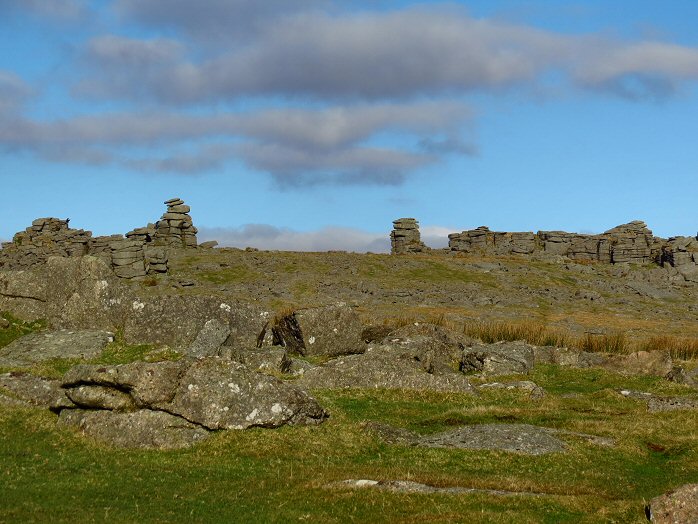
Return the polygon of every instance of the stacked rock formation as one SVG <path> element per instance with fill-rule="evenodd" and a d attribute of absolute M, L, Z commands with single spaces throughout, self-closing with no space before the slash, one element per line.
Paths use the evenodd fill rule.
<path fill-rule="evenodd" d="M 596 261 L 610 263 L 635 263 L 642 264 L 650 262 L 662 263 L 662 249 L 665 241 L 654 236 L 643 221 L 634 221 L 609 230 L 600 235 L 585 235 L 560 231 L 519 232 L 513 233 L 493 232 L 484 226 L 471 230 L 449 235 L 449 246 L 452 252 L 478 252 L 494 255 L 527 254 L 540 253 L 563 256 L 578 261 Z"/>
<path fill-rule="evenodd" d="M 393 230 L 390 235 L 391 239 L 391 250 L 392 254 L 396 254 L 417 253 L 429 250 L 421 240 L 419 226 L 417 220 L 413 218 L 401 218 L 393 222 Z"/>
<path fill-rule="evenodd" d="M 155 226 L 153 237 L 154 243 L 159 246 L 164 246 L 188 248 L 192 248 L 197 247 L 197 240 L 196 235 L 198 231 L 193 225 L 192 219 L 189 215 L 190 207 L 184 203 L 184 201 L 178 198 L 173 198 L 166 201 L 167 210 Z"/>
<path fill-rule="evenodd" d="M 0 252 L 0 269 L 14 270 L 29 269 L 37 265 L 46 263 L 49 257 L 78 257 L 89 255 L 100 258 L 112 268 L 117 276 L 130 279 L 151 274 L 166 273 L 168 269 L 168 247 L 188 248 L 197 247 L 196 230 L 189 215 L 190 208 L 179 198 L 167 200 L 167 211 L 158 223 L 135 229 L 126 234 L 126 238 L 122 235 L 101 236 L 93 238 L 90 231 L 71 229 L 68 225 L 69 221 L 56 218 L 41 218 L 33 221 L 32 225 L 24 231 L 15 234 L 12 242 L 3 243 Z"/>
<path fill-rule="evenodd" d="M 33 221 L 31 226 L 24 231 L 14 235 L 12 242 L 3 243 L 0 261 L 0 268 L 25 269 L 44 262 L 51 256 L 82 256 L 88 253 L 92 240 L 90 231 L 70 229 L 68 225 L 69 220 L 63 220 L 56 218 L 40 218 Z"/>

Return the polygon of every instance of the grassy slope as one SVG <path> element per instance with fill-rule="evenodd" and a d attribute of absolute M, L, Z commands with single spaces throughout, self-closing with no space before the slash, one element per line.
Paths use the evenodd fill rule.
<path fill-rule="evenodd" d="M 695 441 L 698 414 L 687 412 L 648 414 L 642 402 L 621 397 L 611 388 L 628 387 L 664 394 L 687 393 L 686 388 L 651 378 L 624 378 L 597 370 L 574 371 L 543 366 L 531 378 L 551 392 L 544 400 L 533 402 L 514 392 L 491 392 L 478 399 L 464 395 L 389 391 L 316 392 L 333 417 L 323 426 L 222 433 L 193 449 L 167 452 L 112 450 L 54 426 L 54 416 L 46 412 L 0 408 L 0 521 L 196 521 L 219 522 L 247 521 L 270 522 L 473 522 L 642 522 L 644 502 L 661 492 L 687 482 L 698 482 L 698 452 Z M 379 420 L 427 434 L 465 423 L 517 421 L 614 437 L 618 444 L 616 448 L 601 448 L 572 437 L 568 453 L 534 457 L 500 452 L 410 448 L 385 445 L 360 429 L 360 421 Z M 545 493 L 545 496 L 499 498 L 486 495 L 427 495 L 327 489 L 326 484 L 349 478 L 408 479 L 440 486 L 462 486 Z"/>
<path fill-rule="evenodd" d="M 601 371 L 539 367 L 529 378 L 548 390 L 548 397 L 534 402 L 513 392 L 490 392 L 478 398 L 463 395 L 390 391 L 319 391 L 315 394 L 333 415 L 323 426 L 221 433 L 193 449 L 167 452 L 114 450 L 55 426 L 55 416 L 48 412 L 0 406 L 0 521 L 235 522 L 474 522 L 644 522 L 643 505 L 654 496 L 686 482 L 698 482 L 697 412 L 650 414 L 642 402 L 621 397 L 614 391 L 622 387 L 668 395 L 690 394 L 688 389 L 656 378 L 626 378 Z M 634 334 L 677 334 L 698 337 L 698 323 L 685 306 L 696 301 L 689 289 L 676 291 L 682 300 L 653 301 L 607 288 L 615 280 L 604 267 L 594 274 L 571 272 L 558 264 L 534 263 L 523 273 L 520 259 L 502 260 L 506 273 L 479 270 L 469 258 L 364 256 L 347 254 L 252 253 L 221 251 L 175 260 L 175 278 L 194 279 L 199 285 L 177 291 L 160 284 L 142 288 L 153 293 L 219 293 L 245 300 L 253 296 L 268 307 L 278 309 L 290 304 L 311 305 L 343 298 L 358 305 L 366 320 L 427 318 L 533 320 L 575 331 L 587 328 L 622 329 Z M 386 445 L 360 429 L 361 421 L 378 420 L 426 434 L 462 424 L 485 422 L 524 422 L 613 437 L 619 444 L 614 448 L 600 448 L 578 439 L 569 439 L 569 453 L 535 457 L 489 451 L 422 449 Z M 328 483 L 350 478 L 407 479 L 442 486 L 462 486 L 542 493 L 546 496 L 498 498 L 487 495 L 421 495 L 325 488 Z M 158 360 L 175 357 L 146 346 L 128 346 L 116 341 L 95 363 L 120 363 L 146 358 Z M 573 299 L 551 301 L 547 294 L 572 297 L 577 289 L 597 289 L 606 299 L 600 305 Z M 56 361 L 37 366 L 34 372 L 57 377 L 75 362 Z M 21 324 L 0 332 L 0 345 L 41 326 Z M 502 302 L 484 306 L 459 298 L 468 293 L 502 298 Z M 418 290 L 418 295 L 403 297 L 390 294 L 405 289 Z M 451 304 L 440 301 L 449 294 L 455 298 Z M 375 293 L 356 293 L 363 287 Z"/>

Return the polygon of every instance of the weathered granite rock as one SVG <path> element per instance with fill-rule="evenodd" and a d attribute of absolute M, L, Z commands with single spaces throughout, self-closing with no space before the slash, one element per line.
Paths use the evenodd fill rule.
<path fill-rule="evenodd" d="M 438 487 L 412 481 L 404 480 L 392 480 L 382 481 L 367 479 L 348 479 L 335 484 L 331 487 L 359 488 L 361 489 L 370 488 L 397 493 L 445 494 L 481 494 L 497 496 L 542 496 L 538 493 L 471 488 L 457 486 L 447 487 Z"/>
<path fill-rule="evenodd" d="M 478 387 L 479 390 L 495 390 L 522 391 L 528 394 L 531 399 L 539 399 L 545 397 L 545 390 L 532 381 L 515 381 L 513 382 L 506 382 L 502 383 L 498 382 L 480 384 Z"/>
<path fill-rule="evenodd" d="M 369 346 L 365 353 L 360 355 L 348 355 L 332 360 L 325 364 L 305 371 L 296 382 L 303 387 L 312 388 L 377 388 L 444 391 L 471 393 L 475 392 L 467 377 L 460 372 L 452 371 L 445 373 L 427 373 L 420 362 L 416 361 L 409 351 L 405 352 L 399 346 L 383 345 L 381 346 Z"/>
<path fill-rule="evenodd" d="M 166 361 L 155 363 L 137 362 L 129 364 L 110 366 L 88 365 L 79 365 L 72 368 L 64 376 L 62 380 L 62 387 L 69 391 L 85 386 L 101 386 L 128 393 L 137 407 L 146 408 L 167 403 L 172 400 L 178 387 L 181 377 L 189 366 L 188 362 L 184 361 L 170 362 Z M 91 400 L 90 407 L 110 409 L 106 404 L 101 405 Z"/>
<path fill-rule="evenodd" d="M 698 484 L 687 484 L 668 492 L 651 500 L 649 505 L 646 509 L 647 516 L 650 521 L 657 524 L 698 524 Z"/>
<path fill-rule="evenodd" d="M 479 344 L 465 349 L 463 357 L 463 371 L 482 373 L 489 376 L 513 374 L 528 374 L 533 367 L 535 362 L 533 348 L 529 345 L 522 342 L 502 342 L 493 344 Z"/>
<path fill-rule="evenodd" d="M 698 398 L 670 397 L 657 397 L 653 396 L 648 399 L 648 412 L 662 412 L 682 410 L 694 410 L 698 409 Z"/>
<path fill-rule="evenodd" d="M 225 344 L 246 347 L 254 347 L 257 337 L 263 326 L 267 322 L 268 314 L 252 306 L 223 300 L 214 296 L 161 295 L 132 298 L 126 306 L 127 312 L 124 328 L 124 339 L 130 343 L 166 344 L 175 347 L 186 347 L 193 343 L 206 322 L 215 319 L 227 325 L 231 332 Z"/>
<path fill-rule="evenodd" d="M 79 407 L 97 410 L 100 416 L 84 410 L 66 410 L 54 405 L 64 423 L 79 426 L 91 435 L 111 441 L 120 446 L 161 446 L 169 447 L 171 427 L 187 430 L 175 432 L 180 446 L 201 438 L 201 430 L 191 434 L 191 429 L 206 430 L 243 429 L 251 427 L 276 427 L 287 424 L 320 424 L 328 415 L 316 401 L 303 390 L 272 377 L 250 370 L 243 364 L 219 357 L 204 357 L 189 361 L 148 363 L 142 362 L 113 366 L 77 366 L 64 375 L 62 383 L 67 395 Z M 128 432 L 130 423 L 135 424 L 134 435 L 117 435 L 112 432 Z M 168 417 L 156 416 L 151 413 L 165 413 Z"/>
<path fill-rule="evenodd" d="M 557 429 L 523 424 L 487 424 L 463 426 L 452 430 L 430 435 L 420 435 L 384 424 L 372 422 L 365 425 L 365 428 L 375 434 L 387 443 L 414 446 L 437 448 L 475 449 L 498 450 L 533 455 L 539 455 L 565 451 L 566 445 L 564 441 L 558 438 L 558 435 L 579 438 L 600 446 L 614 446 L 614 441 L 609 438 Z"/>
<path fill-rule="evenodd" d="M 194 362 L 183 375 L 172 401 L 160 407 L 210 429 L 243 429 L 251 427 L 276 427 L 286 424 L 315 424 L 321 422 L 328 416 L 315 400 L 302 390 L 272 377 L 251 371 L 244 365 L 223 358 L 209 357 Z"/>
<path fill-rule="evenodd" d="M 198 244 L 196 236 L 198 230 L 193 225 L 192 219 L 188 214 L 190 210 L 189 206 L 184 205 L 184 201 L 178 198 L 166 200 L 167 210 L 156 224 L 153 239 L 155 245 L 162 246 L 169 246 L 177 248 L 196 248 Z"/>
<path fill-rule="evenodd" d="M 11 326 L 11 322 L 5 318 L 4 317 L 0 317 L 0 329 L 6 329 L 10 327 Z"/>
<path fill-rule="evenodd" d="M 428 373 L 445 373 L 463 370 L 463 352 L 467 344 L 471 343 L 470 339 L 436 325 L 416 323 L 394 330 L 383 341 L 400 349 L 401 353 L 409 355 L 416 361 L 420 362 L 424 370 Z"/>
<path fill-rule="evenodd" d="M 415 253 L 427 251 L 429 250 L 421 240 L 418 221 L 413 218 L 403 218 L 393 221 L 393 230 L 390 235 L 391 239 L 391 248 L 393 254 L 398 254 Z"/>
<path fill-rule="evenodd" d="M 333 357 L 341 355 L 364 353 L 366 346 L 362 339 L 362 325 L 356 312 L 345 304 L 339 304 L 331 306 L 299 310 L 288 315 L 275 319 L 271 326 L 274 344 L 283 346 L 291 352 L 306 356 L 328 356 Z M 259 341 L 264 338 L 264 332 L 258 336 Z M 265 327 L 263 331 L 269 328 Z"/>
<path fill-rule="evenodd" d="M 113 333 L 101 331 L 74 331 L 62 330 L 56 331 L 31 333 L 14 341 L 4 348 L 0 348 L 0 366 L 11 367 L 24 367 L 35 363 L 58 358 L 93 358 L 99 355 L 109 342 L 114 340 Z"/>
<path fill-rule="evenodd" d="M 189 347 L 185 353 L 188 356 L 196 357 L 213 356 L 218 356 L 221 347 L 230 335 L 230 329 L 228 323 L 217 319 L 211 319 L 206 322 L 193 342 Z"/>
<path fill-rule="evenodd" d="M 52 380 L 35 376 L 25 372 L 13 372 L 0 375 L 0 389 L 7 391 L 15 396 L 31 405 L 42 407 L 60 406 L 62 408 L 73 406 L 73 403 L 69 400 L 61 386 L 61 380 Z"/>
<path fill-rule="evenodd" d="M 84 434 L 117 447 L 126 448 L 143 448 L 172 449 L 187 447 L 202 441 L 210 436 L 210 432 L 177 416 L 162 411 L 140 410 L 129 412 L 117 412 L 105 410 L 82 410 L 69 409 L 61 411 L 58 421 L 59 425 L 76 427 Z"/>
<path fill-rule="evenodd" d="M 243 349 L 228 347 L 223 347 L 221 353 L 221 357 L 230 359 L 245 365 L 251 370 L 263 372 L 287 374 L 292 372 L 293 360 L 288 356 L 288 352 L 284 349 L 265 348 L 259 349 Z"/>

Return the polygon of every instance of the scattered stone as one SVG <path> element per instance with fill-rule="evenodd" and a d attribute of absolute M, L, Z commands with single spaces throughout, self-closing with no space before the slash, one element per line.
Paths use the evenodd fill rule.
<path fill-rule="evenodd" d="M 205 249 L 212 249 L 218 246 L 219 244 L 217 241 L 213 240 L 214 241 L 207 241 L 200 244 L 199 245 L 200 248 Z"/>
<path fill-rule="evenodd" d="M 694 398 L 674 397 L 652 397 L 648 399 L 648 412 L 661 412 L 681 410 L 693 410 L 698 409 L 698 399 Z"/>
<path fill-rule="evenodd" d="M 0 329 L 5 329 L 9 328 L 11 324 L 10 321 L 2 317 L 0 317 Z"/>
<path fill-rule="evenodd" d="M 0 366 L 9 367 L 25 367 L 35 363 L 58 358 L 74 358 L 87 359 L 99 356 L 106 345 L 114 340 L 114 333 L 102 331 L 75 331 L 61 330 L 56 331 L 31 333 L 14 341 L 4 348 L 0 348 Z"/>
<path fill-rule="evenodd" d="M 649 505 L 646 509 L 646 513 L 648 520 L 657 524 L 694 524 L 698 523 L 698 484 L 687 484 L 678 488 L 668 492 L 651 500 Z"/>
<path fill-rule="evenodd" d="M 682 384 L 693 387 L 698 387 L 698 368 L 688 371 L 680 366 L 674 366 L 667 376 L 666 375 L 667 380 L 680 384 Z"/>

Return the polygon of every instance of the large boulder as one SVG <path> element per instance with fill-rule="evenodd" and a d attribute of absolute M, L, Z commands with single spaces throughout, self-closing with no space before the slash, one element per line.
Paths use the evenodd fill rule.
<path fill-rule="evenodd" d="M 415 359 L 411 351 L 405 351 L 398 345 L 369 346 L 364 354 L 344 356 L 330 361 L 323 365 L 306 370 L 297 381 L 299 385 L 309 388 L 372 388 L 447 391 L 466 393 L 475 393 L 474 389 L 464 374 L 453 370 L 429 373 L 425 371 L 423 364 Z"/>
<path fill-rule="evenodd" d="M 650 504 L 646 509 L 647 516 L 651 522 L 659 524 L 698 524 L 698 484 L 687 484 L 674 490 L 668 492 L 651 500 Z"/>
<path fill-rule="evenodd" d="M 229 332 L 227 344 L 231 345 L 254 346 L 258 335 L 267 319 L 265 312 L 249 305 L 227 301 L 215 296 L 193 295 L 160 295 L 138 297 L 131 299 L 124 329 L 124 339 L 130 343 L 164 344 L 172 346 L 185 348 L 194 342 L 206 323 L 214 319 L 227 326 Z"/>
<path fill-rule="evenodd" d="M 229 325 L 225 322 L 214 318 L 207 321 L 199 332 L 196 338 L 186 351 L 185 354 L 197 358 L 207 356 L 215 356 L 219 355 L 221 347 L 229 337 L 231 332 Z"/>
<path fill-rule="evenodd" d="M 175 438 L 176 442 L 192 443 L 201 438 L 201 431 L 244 429 L 251 427 L 277 427 L 287 424 L 320 424 L 328 415 L 316 401 L 303 390 L 272 377 L 252 371 L 243 364 L 219 357 L 205 357 L 199 359 L 174 362 L 147 363 L 143 362 L 113 366 L 76 366 L 65 375 L 62 384 L 67 396 L 79 409 L 75 412 L 54 405 L 54 410 L 59 411 L 62 423 L 78 426 L 87 433 L 120 446 L 133 444 L 137 447 L 160 446 L 171 447 L 169 438 Z M 130 423 L 135 424 L 135 436 L 118 435 L 119 431 L 128 432 Z M 170 436 L 172 427 L 183 429 Z"/>
<path fill-rule="evenodd" d="M 638 351 L 625 356 L 617 356 L 608 360 L 603 366 L 609 370 L 629 375 L 650 375 L 662 377 L 668 376 L 673 371 L 673 361 L 668 351 Z"/>
<path fill-rule="evenodd" d="M 436 325 L 423 323 L 415 323 L 402 327 L 391 332 L 384 340 L 391 345 L 400 347 L 402 353 L 411 355 L 416 361 L 420 362 L 424 370 L 429 373 L 444 373 L 461 370 L 463 366 L 463 353 L 467 344 L 471 342 L 468 338 Z"/>
<path fill-rule="evenodd" d="M 493 344 L 479 344 L 465 349 L 463 359 L 463 370 L 467 372 L 476 372 L 491 376 L 515 374 L 528 374 L 535 364 L 535 359 L 533 347 L 523 342 L 502 342 Z"/>
<path fill-rule="evenodd" d="M 15 340 L 7 346 L 0 349 L 0 366 L 7 367 L 26 367 L 38 362 L 59 358 L 79 358 L 84 359 L 97 357 L 102 352 L 106 345 L 114 340 L 114 334 L 106 331 L 76 331 L 61 330 L 31 333 Z"/>
<path fill-rule="evenodd" d="M 277 317 L 270 326 L 273 334 L 273 344 L 285 346 L 289 351 L 305 356 L 324 356 L 335 357 L 340 355 L 357 354 L 362 353 L 367 349 L 362 339 L 362 331 L 363 327 L 356 312 L 345 304 L 338 304 L 330 306 L 299 310 L 287 315 Z M 258 340 L 264 340 L 264 333 L 260 333 Z M 265 325 L 264 330 L 269 328 Z"/>

